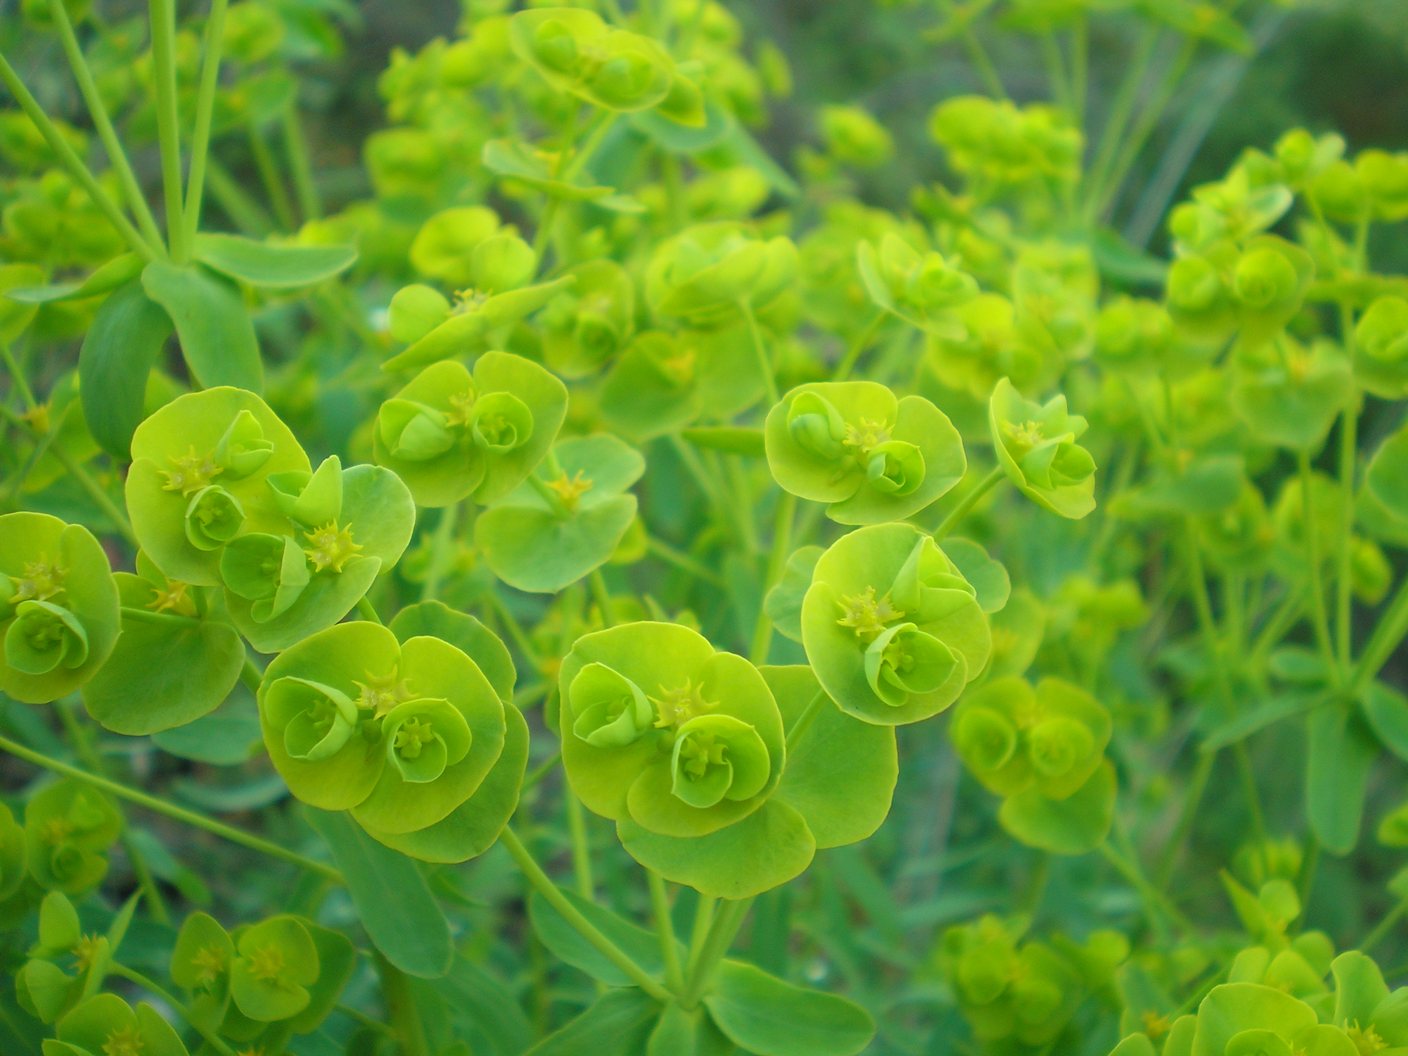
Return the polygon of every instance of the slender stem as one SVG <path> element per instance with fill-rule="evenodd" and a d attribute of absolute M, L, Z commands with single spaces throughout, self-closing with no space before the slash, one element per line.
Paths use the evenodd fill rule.
<path fill-rule="evenodd" d="M 240 675 L 240 680 L 251 693 L 257 694 L 262 684 L 263 674 L 251 658 L 247 655 L 244 661 Z"/>
<path fill-rule="evenodd" d="M 1098 849 L 1102 855 L 1139 893 L 1149 922 L 1160 941 L 1167 941 L 1167 922 L 1190 932 L 1192 927 L 1183 915 L 1144 876 L 1137 862 L 1133 858 L 1126 859 L 1107 841 L 1100 845 Z"/>
<path fill-rule="evenodd" d="M 743 314 L 748 326 L 758 366 L 764 382 L 768 399 L 770 405 L 776 405 L 781 399 L 773 366 L 754 312 L 750 303 L 744 299 L 739 301 L 739 307 Z"/>
<path fill-rule="evenodd" d="M 717 587 L 724 587 L 724 579 L 716 572 L 687 554 L 653 536 L 647 536 L 646 547 L 649 552 L 694 577 Z"/>
<path fill-rule="evenodd" d="M 269 146 L 258 126 L 252 123 L 248 126 L 248 137 L 252 157 L 279 226 L 286 231 L 292 231 L 296 225 L 293 207 Z"/>
<path fill-rule="evenodd" d="M 946 537 L 987 493 L 1006 477 L 1005 471 L 999 465 L 991 471 L 977 484 L 939 524 L 933 533 L 935 541 L 940 541 Z"/>
<path fill-rule="evenodd" d="M 374 961 L 381 979 L 381 987 L 391 1025 L 400 1043 L 400 1056 L 430 1056 L 431 1047 L 419 1014 L 418 1004 L 410 988 L 408 977 L 378 953 Z"/>
<path fill-rule="evenodd" d="M 151 245 L 127 218 L 96 177 L 77 154 L 25 86 L 7 59 L 0 53 L 0 78 L 26 114 L 38 129 L 59 160 L 81 186 L 95 207 L 99 209 L 134 251 L 144 260 L 150 261 L 162 253 L 161 244 Z"/>
<path fill-rule="evenodd" d="M 1087 214 L 1092 220 L 1096 214 L 1100 193 L 1105 181 L 1106 172 L 1115 159 L 1137 100 L 1138 90 L 1147 70 L 1148 63 L 1160 35 L 1159 23 L 1151 21 L 1146 24 L 1134 54 L 1129 62 L 1101 134 L 1096 156 L 1089 168 L 1086 182 L 1090 195 L 1087 201 Z"/>
<path fill-rule="evenodd" d="M 687 1010 L 692 1010 L 707 987 L 719 963 L 726 954 L 752 905 L 753 898 L 734 901 L 726 901 L 723 907 L 715 916 L 694 963 L 692 972 L 680 997 L 680 1004 Z"/>
<path fill-rule="evenodd" d="M 692 977 L 697 967 L 707 937 L 711 929 L 718 902 L 717 898 L 700 894 L 697 901 L 686 965 L 686 978 Z"/>
<path fill-rule="evenodd" d="M 184 1020 L 221 1056 L 236 1056 L 235 1051 L 215 1032 L 206 1028 L 187 1006 L 168 991 L 153 980 L 141 973 L 117 962 L 112 962 L 109 967 L 111 973 L 143 988 L 166 1004 Z"/>
<path fill-rule="evenodd" d="M 662 877 L 653 870 L 645 868 L 652 905 L 652 911 L 664 961 L 667 985 L 677 993 L 684 987 L 684 978 L 666 884 Z"/>
<path fill-rule="evenodd" d="M 1166 845 L 1165 851 L 1156 873 L 1158 886 L 1163 889 L 1167 887 L 1178 858 L 1187 842 L 1201 802 L 1216 762 L 1217 750 L 1199 752 L 1197 763 L 1186 789 L 1178 821 Z"/>
<path fill-rule="evenodd" d="M 595 900 L 595 888 L 592 866 L 591 849 L 585 822 L 584 809 L 580 801 L 570 788 L 566 788 L 564 797 L 571 841 L 574 872 L 578 894 L 590 901 Z"/>
<path fill-rule="evenodd" d="M 1311 470 L 1308 453 L 1300 451 L 1298 457 L 1306 551 L 1306 558 L 1309 565 L 1312 622 L 1317 643 L 1327 663 L 1333 670 L 1336 666 L 1336 657 L 1331 639 L 1326 603 L 1318 526 L 1315 519 Z"/>
<path fill-rule="evenodd" d="M 1338 561 L 1336 573 L 1336 609 L 1338 660 L 1342 672 L 1349 672 L 1353 657 L 1352 584 L 1351 568 L 1357 445 L 1357 406 L 1348 406 L 1343 412 L 1341 429 L 1339 470 L 1342 495 L 1340 534 L 1337 551 Z M 1348 342 L 1353 341 L 1352 331 L 1343 338 Z"/>
<path fill-rule="evenodd" d="M 38 403 L 21 365 L 15 356 L 8 341 L 0 341 L 0 358 L 4 361 L 27 412 L 34 412 L 38 407 Z"/>
<path fill-rule="evenodd" d="M 117 808 L 124 821 L 120 840 L 141 889 L 158 921 L 163 924 L 169 924 L 170 916 L 162 896 L 149 867 L 126 827 L 125 812 Z M 99 753 L 95 750 L 85 731 L 77 720 L 71 707 L 63 702 L 58 702 L 57 711 L 77 757 L 90 771 L 106 777 L 107 771 Z"/>
<path fill-rule="evenodd" d="M 356 607 L 358 611 L 363 617 L 367 621 L 379 624 L 383 622 L 376 610 L 375 607 L 368 597 L 364 596 L 358 600 Z"/>
<path fill-rule="evenodd" d="M 301 118 L 297 108 L 297 101 L 295 96 L 290 98 L 283 112 L 281 122 L 288 162 L 301 217 L 305 221 L 321 218 L 322 210 L 321 200 L 313 174 L 307 142 Z"/>
<path fill-rule="evenodd" d="M 589 575 L 589 584 L 595 601 L 600 611 L 604 625 L 610 627 L 615 623 L 614 610 L 609 589 L 600 568 L 595 568 Z"/>
<path fill-rule="evenodd" d="M 1071 98 L 1072 115 L 1078 127 L 1083 131 L 1087 97 L 1087 89 L 1089 68 L 1088 55 L 1088 45 L 1089 35 L 1087 19 L 1081 14 L 1077 19 L 1072 31 Z"/>
<path fill-rule="evenodd" d="M 559 178 L 564 182 L 571 183 L 580 174 L 599 148 L 620 115 L 615 111 L 602 111 L 589 128 L 581 145 L 573 154 L 570 160 L 562 170 Z"/>
<path fill-rule="evenodd" d="M 176 30 L 174 0 L 149 0 L 149 10 L 156 97 L 156 111 L 166 213 L 167 238 L 173 259 L 178 263 L 189 262 L 191 249 L 183 220 L 181 151 L 174 47 Z"/>
<path fill-rule="evenodd" d="M 832 380 L 838 382 L 846 379 L 887 318 L 887 312 L 879 311 L 851 343 L 833 373 Z"/>
<path fill-rule="evenodd" d="M 50 0 L 50 11 L 64 51 L 92 121 L 121 185 L 129 207 L 135 217 L 144 237 L 149 243 L 160 245 L 162 241 L 161 233 L 113 125 L 79 43 L 63 0 Z"/>
<path fill-rule="evenodd" d="M 196 117 L 187 183 L 183 220 L 188 241 L 193 244 L 199 229 L 208 158 L 215 97 L 219 79 L 226 12 L 228 0 L 211 0 L 211 6 L 204 31 L 203 56 L 196 106 Z"/>
<path fill-rule="evenodd" d="M 306 870 L 340 883 L 344 880 L 341 872 L 333 867 L 306 857 L 277 844 L 191 810 L 173 804 L 117 782 L 52 758 L 7 738 L 0 736 L 0 750 L 50 771 L 72 777 L 157 813 L 185 823 L 247 848 L 296 865 Z"/>
<path fill-rule="evenodd" d="M 453 541 L 460 505 L 456 503 L 443 508 L 432 540 L 425 581 L 422 586 L 421 601 L 434 600 L 438 595 L 448 562 L 448 558 Z"/>
<path fill-rule="evenodd" d="M 795 751 L 797 745 L 809 730 L 815 721 L 830 702 L 828 695 L 823 690 L 817 692 L 809 702 L 803 712 L 786 733 L 785 744 L 786 750 L 789 755 Z"/>
<path fill-rule="evenodd" d="M 275 228 L 274 220 L 257 200 L 243 187 L 215 157 L 208 157 L 206 163 L 208 188 L 219 206 L 242 233 L 256 237 L 263 237 Z"/>
<path fill-rule="evenodd" d="M 1359 942 L 1355 948 L 1366 954 L 1393 931 L 1408 913 L 1408 900 L 1401 900 L 1386 914 L 1379 921 L 1369 933 Z"/>
<path fill-rule="evenodd" d="M 797 504 L 796 496 L 784 492 L 778 500 L 772 543 L 764 579 L 762 597 L 765 601 L 766 594 L 780 579 L 791 545 L 792 530 Z M 750 648 L 750 657 L 754 663 L 766 663 L 773 634 L 773 623 L 761 599 Z"/>
<path fill-rule="evenodd" d="M 956 11 L 952 0 L 944 0 L 943 7 L 946 13 L 959 20 L 959 39 L 988 93 L 998 99 L 1007 100 L 1009 96 L 996 67 L 980 40 L 973 31 L 969 17 Z"/>
<path fill-rule="evenodd" d="M 1351 682 L 1352 691 L 1358 693 L 1374 681 L 1379 671 L 1408 633 L 1408 578 L 1404 579 L 1395 595 L 1379 619 L 1371 636 L 1358 660 Z"/>
<path fill-rule="evenodd" d="M 667 1002 L 673 998 L 670 992 L 641 968 L 638 964 L 595 927 L 562 893 L 538 863 L 510 826 L 504 828 L 500 840 L 526 878 L 561 916 L 590 943 L 647 994 L 658 1001 Z"/>

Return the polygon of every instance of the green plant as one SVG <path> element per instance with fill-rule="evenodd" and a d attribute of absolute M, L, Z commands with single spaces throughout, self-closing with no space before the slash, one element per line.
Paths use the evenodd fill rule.
<path fill-rule="evenodd" d="M 82 112 L 0 56 L 14 109 L 0 117 L 0 348 L 8 380 L 0 405 L 0 747 L 7 759 L 0 845 L 0 1048 L 56 1056 L 800 1054 L 959 1052 L 1133 1056 L 1352 1056 L 1408 1049 L 1405 997 L 1370 955 L 1403 939 L 1405 812 L 1393 787 L 1408 756 L 1408 701 L 1395 660 L 1407 635 L 1408 282 L 1375 269 L 1375 251 L 1408 216 L 1408 157 L 1292 129 L 1169 211 L 1170 260 L 1150 254 L 1118 228 L 1162 116 L 1207 53 L 1250 54 L 1263 4 L 1069 0 L 875 5 L 962 49 L 984 92 L 936 100 L 927 127 L 946 168 L 898 213 L 870 205 L 863 180 L 895 156 L 890 130 L 859 105 L 819 104 L 793 174 L 754 137 L 789 82 L 784 58 L 712 0 L 548 5 L 466 0 L 455 32 L 392 58 L 377 85 L 390 122 L 361 143 L 364 190 L 335 189 L 308 147 L 308 58 L 333 59 L 356 10 L 287 0 L 214 0 L 182 22 L 171 0 L 152 0 L 142 18 L 65 0 L 35 0 L 0 28 L 70 68 Z M 1107 109 L 1090 105 L 1091 41 L 1133 36 L 1133 52 Z M 1046 65 L 1050 100 L 1014 99 L 987 47 L 996 41 Z M 152 202 L 137 162 L 149 146 L 160 164 Z M 1146 80 L 1147 60 L 1168 44 L 1173 60 Z"/>

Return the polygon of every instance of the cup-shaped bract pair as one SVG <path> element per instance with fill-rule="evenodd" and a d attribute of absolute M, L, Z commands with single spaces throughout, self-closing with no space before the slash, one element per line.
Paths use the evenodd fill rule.
<path fill-rule="evenodd" d="M 1068 413 L 1064 395 L 1056 395 L 1043 404 L 1024 398 L 1007 379 L 1000 380 L 989 401 L 989 427 L 999 464 L 1013 483 L 1028 497 L 1051 512 L 1072 519 L 1082 518 L 1094 509 L 1095 459 L 1077 442 L 1087 429 L 1086 418 Z"/>
<path fill-rule="evenodd" d="M 822 687 L 842 710 L 865 721 L 883 725 L 900 725 L 924 720 L 949 707 L 986 665 L 991 647 L 990 628 L 975 591 L 931 536 L 908 524 L 891 523 L 858 529 L 837 541 L 818 559 L 801 610 L 802 641 L 809 661 Z"/>
<path fill-rule="evenodd" d="M 1078 791 L 1099 767 L 1113 730 L 1109 711 L 1083 689 L 1057 678 L 1045 678 L 1034 687 L 1023 679 L 1011 676 L 995 679 L 966 696 L 956 709 L 950 734 L 958 754 L 975 777 L 991 791 L 1006 798 L 1033 787 L 1049 799 L 1064 799 Z"/>
<path fill-rule="evenodd" d="M 945 261 L 941 255 L 932 251 L 921 253 L 897 234 L 889 233 L 882 238 L 878 249 L 869 242 L 861 242 L 857 249 L 857 268 L 869 297 L 880 308 L 929 333 L 945 337 L 960 338 L 966 334 L 966 329 L 953 310 L 977 297 L 979 286 L 973 277 Z"/>
<path fill-rule="evenodd" d="M 500 293 L 524 285 L 532 279 L 537 265 L 536 255 L 512 225 L 502 226 L 494 211 L 484 206 L 464 206 L 447 209 L 433 215 L 421 226 L 409 250 L 411 263 L 422 275 L 442 281 L 454 289 L 469 289 L 490 293 Z M 402 289 L 392 301 L 389 320 L 392 333 L 398 340 L 414 341 L 432 328 L 437 308 L 442 319 L 451 306 L 436 291 L 420 285 Z"/>
<path fill-rule="evenodd" d="M 984 916 L 974 923 L 949 929 L 943 936 L 939 957 L 962 1013 L 977 1037 L 990 1044 L 1005 1041 L 1033 1047 L 1048 1046 L 1068 1023 L 1083 997 L 1078 964 L 1044 942 L 1019 942 L 1019 932 L 994 916 Z"/>
<path fill-rule="evenodd" d="M 107 558 L 99 542 L 87 529 L 46 514 L 17 512 L 0 516 L 0 691 L 25 703 L 43 703 L 63 697 L 89 680 L 111 655 L 119 633 L 119 593 Z"/>
<path fill-rule="evenodd" d="M 1356 378 L 1369 392 L 1386 399 L 1401 399 L 1408 395 L 1408 299 L 1392 295 L 1376 298 L 1367 308 L 1355 326 L 1353 347 L 1354 355 L 1353 364 Z"/>
<path fill-rule="evenodd" d="M 946 415 L 925 398 L 912 395 L 897 399 L 890 389 L 872 381 L 810 383 L 793 390 L 769 412 L 763 431 L 770 470 L 783 489 L 804 499 L 829 503 L 827 515 L 841 524 L 865 524 L 903 520 L 934 502 L 960 481 L 967 467 L 961 436 Z"/>
<path fill-rule="evenodd" d="M 656 315 L 704 328 L 720 326 L 736 318 L 743 309 L 759 310 L 774 302 L 792 283 L 797 271 L 797 247 L 785 236 L 762 239 L 747 225 L 730 220 L 694 225 L 658 245 L 647 268 L 645 278 L 645 298 Z"/>
<path fill-rule="evenodd" d="M 782 720 L 773 696 L 755 667 L 734 654 L 718 652 L 700 634 L 678 625 L 644 622 L 621 625 L 580 638 L 562 665 L 560 714 L 565 768 L 574 789 L 589 809 L 613 820 L 630 818 L 652 833 L 678 837 L 704 836 L 737 821 L 758 808 L 780 779 L 785 756 Z"/>
<path fill-rule="evenodd" d="M 954 170 L 989 189 L 994 184 L 1014 186 L 1045 180 L 1075 180 L 1078 176 L 1082 139 L 1080 131 L 1071 124 L 1069 116 L 1055 107 L 1040 105 L 1018 107 L 1006 100 L 994 100 L 979 95 L 951 98 L 935 108 L 928 125 L 931 136 L 945 149 Z"/>
<path fill-rule="evenodd" d="M 625 112 L 644 110 L 665 102 L 677 80 L 673 61 L 662 46 L 648 37 L 610 27 L 595 12 L 576 8 L 543 8 L 515 14 L 510 24 L 510 42 L 515 53 L 557 89 L 573 95 L 603 110 Z"/>
<path fill-rule="evenodd" d="M 1301 308 L 1306 288 L 1314 275 L 1314 264 L 1310 255 L 1298 246 L 1276 236 L 1264 235 L 1250 241 L 1237 258 L 1231 272 L 1230 289 L 1236 307 L 1242 343 L 1250 345 L 1260 344 L 1279 333 Z"/>
<path fill-rule="evenodd" d="M 24 828 L 25 854 L 30 875 L 42 888 L 74 895 L 90 890 L 102 880 L 108 868 L 106 853 L 120 836 L 123 819 L 108 797 L 83 783 L 72 779 L 46 786 L 26 803 Z"/>
<path fill-rule="evenodd" d="M 1257 1053 L 1291 1056 L 1298 1053 L 1313 1053 L 1317 1056 L 1354 1056 L 1377 1048 L 1364 1049 L 1352 1041 L 1340 1027 L 1320 1022 L 1316 1010 L 1307 1002 L 1280 987 L 1257 982 L 1234 981 L 1214 987 L 1200 1003 L 1188 1050 L 1197 1056 L 1240 1056 Z"/>
<path fill-rule="evenodd" d="M 57 1038 L 44 1041 L 44 1056 L 188 1056 L 188 1050 L 172 1026 L 150 1005 L 143 1003 L 134 1008 L 115 994 L 99 993 L 78 1005 L 61 1018 L 57 1025 Z"/>
<path fill-rule="evenodd" d="M 170 972 L 173 981 L 187 993 L 190 1018 L 196 1026 L 241 1041 L 253 1041 L 272 1028 L 290 1035 L 312 1032 L 332 1010 L 356 962 L 356 951 L 346 936 L 300 917 L 283 914 L 228 932 L 213 917 L 197 911 L 184 920 L 172 950 Z"/>
<path fill-rule="evenodd" d="M 527 734 L 520 717 L 500 699 L 480 668 L 464 651 L 442 639 L 419 634 L 399 641 L 391 629 L 368 622 L 352 622 L 329 628 L 302 641 L 276 658 L 266 671 L 258 696 L 263 739 L 273 762 L 296 797 L 322 810 L 347 811 L 374 838 L 414 856 L 433 857 L 419 850 L 463 819 L 452 817 L 489 782 L 502 758 L 519 769 L 509 777 L 514 788 L 522 773 L 517 742 Z M 512 809 L 512 801 L 496 795 L 495 810 Z M 508 817 L 494 819 L 500 829 Z M 504 751 L 510 737 L 515 750 Z"/>
<path fill-rule="evenodd" d="M 257 395 L 239 388 L 219 387 L 181 396 L 149 416 L 135 431 L 132 442 L 133 463 L 126 482 L 126 503 L 140 547 L 169 578 L 203 586 L 220 585 L 222 548 L 236 537 L 250 533 L 286 535 L 289 521 L 272 482 L 311 472 L 308 457 L 289 429 Z"/>
<path fill-rule="evenodd" d="M 567 391 L 559 380 L 536 363 L 506 352 L 485 352 L 476 362 L 472 372 L 458 361 L 446 360 L 427 367 L 379 408 L 373 447 L 377 462 L 394 470 L 404 480 L 419 506 L 444 507 L 471 496 L 478 502 L 492 502 L 519 484 L 550 448 L 566 415 Z"/>
<path fill-rule="evenodd" d="M 635 308 L 635 288 L 630 274 L 614 261 L 603 258 L 579 263 L 566 271 L 576 280 L 549 303 L 536 319 L 541 335 L 543 357 L 547 364 L 567 377 L 579 377 L 592 374 L 603 367 L 624 348 L 633 328 Z"/>

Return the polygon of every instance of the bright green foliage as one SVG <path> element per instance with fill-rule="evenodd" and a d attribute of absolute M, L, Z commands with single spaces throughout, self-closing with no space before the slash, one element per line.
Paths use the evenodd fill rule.
<path fill-rule="evenodd" d="M 105 554 L 92 534 L 80 525 L 67 524 L 49 515 L 20 512 L 0 516 L 0 632 L 4 649 L 0 661 L 0 690 L 17 700 L 40 704 L 66 695 L 91 678 L 111 655 L 118 636 L 118 592 Z"/>
<path fill-rule="evenodd" d="M 1010 480 L 1034 502 L 1061 516 L 1076 519 L 1086 516 L 1094 507 L 1095 462 L 1089 451 L 1077 442 L 1089 426 L 1085 418 L 1067 413 L 1065 396 L 1054 396 L 1043 405 L 1022 397 L 1005 378 L 995 387 L 989 405 L 989 427 L 999 464 Z"/>
<path fill-rule="evenodd" d="M 108 870 L 107 854 L 122 829 L 122 818 L 111 801 L 95 790 L 78 781 L 64 781 L 47 786 L 32 797 L 26 805 L 24 819 L 25 856 L 31 877 L 43 888 L 71 894 L 86 892 L 97 885 Z"/>
<path fill-rule="evenodd" d="M 892 726 L 921 721 L 952 705 L 965 685 L 981 673 L 991 651 L 991 631 L 972 587 L 934 539 L 905 524 L 889 524 L 860 529 L 842 538 L 818 559 L 801 610 L 802 641 L 817 678 L 842 711 L 868 722 Z"/>
<path fill-rule="evenodd" d="M 827 514 L 841 524 L 869 524 L 901 520 L 933 503 L 962 479 L 966 466 L 962 440 L 950 420 L 929 401 L 915 395 L 898 399 L 885 387 L 871 382 L 816 383 L 795 389 L 769 412 L 764 428 L 769 466 L 782 488 L 800 497 L 829 504 Z"/>

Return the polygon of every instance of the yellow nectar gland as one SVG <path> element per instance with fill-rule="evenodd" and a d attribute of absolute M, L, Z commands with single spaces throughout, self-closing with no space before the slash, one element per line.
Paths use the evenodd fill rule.
<path fill-rule="evenodd" d="M 22 573 L 18 579 L 16 593 L 8 599 L 11 604 L 17 604 L 26 600 L 48 600 L 63 592 L 67 570 L 55 563 L 50 562 L 46 555 L 41 555 L 38 560 L 26 563 Z"/>
<path fill-rule="evenodd" d="M 275 946 L 261 946 L 247 957 L 247 966 L 251 975 L 260 982 L 275 983 L 280 979 L 286 964 L 283 952 Z"/>
<path fill-rule="evenodd" d="M 1371 1056 L 1388 1048 L 1388 1044 L 1372 1025 L 1365 1027 L 1360 1027 L 1356 1022 L 1345 1027 L 1345 1032 L 1349 1039 L 1356 1047 L 1360 1056 Z"/>
<path fill-rule="evenodd" d="M 846 596 L 841 600 L 842 615 L 836 622 L 841 626 L 851 628 L 859 639 L 868 641 L 876 637 L 890 623 L 904 616 L 904 612 L 894 607 L 888 595 L 877 599 L 875 587 L 871 586 L 861 593 Z"/>
<path fill-rule="evenodd" d="M 85 933 L 71 951 L 75 959 L 75 967 L 77 972 L 81 974 L 86 972 L 93 964 L 99 949 L 99 937 Z"/>
<path fill-rule="evenodd" d="M 1167 1015 L 1149 1010 L 1145 1010 L 1141 1017 L 1141 1023 L 1144 1032 L 1151 1040 L 1156 1041 L 1168 1033 L 1171 1025 Z"/>
<path fill-rule="evenodd" d="M 472 409 L 476 401 L 476 394 L 472 389 L 468 389 L 451 395 L 448 401 L 451 407 L 446 417 L 447 423 L 452 426 L 464 427 L 470 425 Z"/>
<path fill-rule="evenodd" d="M 681 747 L 680 754 L 685 772 L 693 777 L 703 777 L 711 766 L 724 765 L 726 752 L 726 745 L 707 732 L 702 732 L 693 736 Z"/>
<path fill-rule="evenodd" d="M 51 405 L 47 402 L 37 404 L 20 415 L 21 419 L 35 432 L 42 435 L 51 432 L 52 426 Z"/>
<path fill-rule="evenodd" d="M 546 486 L 556 493 L 568 510 L 575 510 L 582 496 L 591 490 L 593 483 L 589 478 L 585 478 L 583 471 L 579 469 L 572 478 L 568 478 L 564 470 L 556 480 L 548 482 Z"/>
<path fill-rule="evenodd" d="M 74 830 L 73 824 L 65 817 L 53 817 L 44 822 L 42 833 L 44 841 L 52 846 L 56 846 L 67 840 Z"/>
<path fill-rule="evenodd" d="M 164 490 L 171 491 L 178 491 L 184 496 L 189 496 L 207 486 L 217 476 L 223 472 L 223 468 L 216 463 L 211 455 L 198 456 L 192 444 L 185 455 L 168 458 L 173 468 L 161 471 L 166 478 Z"/>
<path fill-rule="evenodd" d="M 413 718 L 403 723 L 396 731 L 394 746 L 399 755 L 408 760 L 418 758 L 426 744 L 430 743 L 435 737 L 434 729 L 430 723 Z"/>
<path fill-rule="evenodd" d="M 454 291 L 455 300 L 452 309 L 453 314 L 466 314 L 480 308 L 488 299 L 488 293 L 472 288 Z"/>
<path fill-rule="evenodd" d="M 146 608 L 158 613 L 168 612 L 193 618 L 197 613 L 194 599 L 189 596 L 189 583 L 177 580 L 168 580 L 165 588 L 152 587 L 153 598 L 147 603 Z"/>
<path fill-rule="evenodd" d="M 364 548 L 354 542 L 350 526 L 340 529 L 335 522 L 331 521 L 305 534 L 310 544 L 304 551 L 318 572 L 329 569 L 340 574 L 348 561 Z"/>
<path fill-rule="evenodd" d="M 687 680 L 682 687 L 670 690 L 661 687 L 659 696 L 651 698 L 658 710 L 654 726 L 661 729 L 674 729 L 693 718 L 712 711 L 718 706 L 716 702 L 704 699 L 701 686 L 695 686 L 692 680 Z"/>
<path fill-rule="evenodd" d="M 1004 423 L 1004 430 L 1013 443 L 1024 450 L 1029 450 L 1042 443 L 1045 438 L 1042 424 L 1034 420 L 1029 420 L 1020 424 L 1011 422 Z"/>
<path fill-rule="evenodd" d="M 196 951 L 192 959 L 196 979 L 199 985 L 207 987 L 215 983 L 224 972 L 226 968 L 224 952 L 216 946 L 203 946 Z"/>
<path fill-rule="evenodd" d="M 145 1042 L 136 1027 L 123 1027 L 109 1033 L 102 1049 L 104 1056 L 139 1056 L 145 1050 Z"/>
<path fill-rule="evenodd" d="M 855 449 L 858 454 L 865 454 L 879 444 L 887 442 L 891 439 L 890 425 L 886 421 L 861 418 L 859 426 L 847 422 L 842 442 L 845 446 Z"/>
<path fill-rule="evenodd" d="M 353 682 L 361 689 L 357 704 L 359 709 L 372 711 L 375 718 L 383 718 L 398 705 L 412 699 L 414 695 L 409 687 L 408 681 L 400 677 L 398 667 L 394 666 L 386 676 L 377 676 L 368 671 L 366 682 Z"/>

